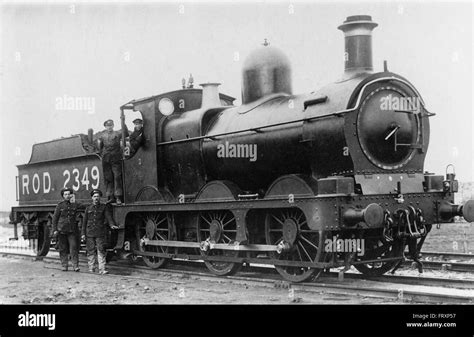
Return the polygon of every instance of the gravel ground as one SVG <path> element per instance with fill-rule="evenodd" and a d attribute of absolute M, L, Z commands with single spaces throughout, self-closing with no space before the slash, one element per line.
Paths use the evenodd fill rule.
<path fill-rule="evenodd" d="M 56 263 L 36 261 L 30 258 L 0 257 L 0 304 L 153 304 L 373 304 L 398 303 L 395 301 L 354 296 L 319 293 L 306 293 L 296 291 L 292 294 L 288 289 L 249 285 L 240 282 L 234 283 L 224 279 L 210 282 L 206 280 L 201 280 L 197 277 L 166 275 L 161 274 L 155 279 L 146 279 L 135 276 L 108 275 L 104 276 L 82 272 L 62 272 Z"/>

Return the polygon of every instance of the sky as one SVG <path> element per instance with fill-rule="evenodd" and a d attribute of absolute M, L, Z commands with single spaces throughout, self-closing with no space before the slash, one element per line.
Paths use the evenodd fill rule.
<path fill-rule="evenodd" d="M 288 56 L 292 66 L 293 93 L 308 93 L 343 76 L 344 34 L 336 28 L 350 15 L 367 14 L 380 25 L 373 31 L 373 62 L 375 71 L 381 71 L 386 59 L 390 71 L 398 73 L 411 81 L 420 92 L 429 111 L 437 114 L 430 119 L 431 127 L 430 145 L 425 163 L 425 170 L 443 175 L 447 164 L 454 164 L 459 182 L 474 181 L 473 125 L 473 6 L 471 2 L 328 1 L 324 2 L 279 1 L 239 2 L 152 2 L 138 3 L 110 2 L 99 4 L 78 1 L 73 3 L 27 2 L 2 2 L 0 11 L 0 211 L 5 211 L 15 204 L 15 187 L 16 165 L 29 162 L 32 144 L 79 133 L 87 133 L 87 129 L 101 130 L 103 121 L 110 118 L 119 123 L 119 107 L 128 101 L 181 88 L 181 79 L 192 73 L 195 84 L 206 82 L 219 82 L 221 92 L 237 98 L 236 104 L 240 105 L 241 89 L 241 67 L 246 56 L 266 39 Z M 70 109 L 64 103 L 73 97 L 78 103 Z"/>

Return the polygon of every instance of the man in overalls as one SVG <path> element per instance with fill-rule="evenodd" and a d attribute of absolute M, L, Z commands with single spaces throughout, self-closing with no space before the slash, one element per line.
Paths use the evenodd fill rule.
<path fill-rule="evenodd" d="M 113 131 L 114 125 L 114 121 L 110 119 L 104 122 L 105 130 L 100 134 L 98 138 L 100 141 L 99 148 L 102 159 L 102 164 L 105 184 L 106 186 L 106 195 L 109 201 L 121 204 L 123 200 L 122 179 L 122 153 L 120 144 L 122 137 L 122 131 Z M 128 136 L 128 130 L 125 128 L 125 135 Z"/>

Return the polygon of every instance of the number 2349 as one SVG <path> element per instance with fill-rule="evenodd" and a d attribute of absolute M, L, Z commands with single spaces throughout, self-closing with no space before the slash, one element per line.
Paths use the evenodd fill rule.
<path fill-rule="evenodd" d="M 97 166 L 93 166 L 90 171 L 90 181 L 89 178 L 89 172 L 87 166 L 83 172 L 82 177 L 79 169 L 75 168 L 72 171 L 65 169 L 62 175 L 66 178 L 64 184 L 66 188 L 71 181 L 73 183 L 72 187 L 74 191 L 78 191 L 81 186 L 85 186 L 86 190 L 89 190 L 89 185 L 91 185 L 91 188 L 94 189 L 98 188 L 100 179 L 99 170 Z"/>

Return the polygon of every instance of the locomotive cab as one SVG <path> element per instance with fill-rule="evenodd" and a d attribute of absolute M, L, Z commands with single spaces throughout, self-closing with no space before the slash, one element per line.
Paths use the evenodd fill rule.
<path fill-rule="evenodd" d="M 199 127 L 193 131 L 194 125 L 199 125 L 199 111 L 208 111 L 207 107 L 200 110 L 202 105 L 207 105 L 203 100 L 203 90 L 190 87 L 180 90 L 169 92 L 159 95 L 131 101 L 121 107 L 123 116 L 122 120 L 123 124 L 126 116 L 129 119 L 127 112 L 133 111 L 142 113 L 144 143 L 134 155 L 123 162 L 123 175 L 134 178 L 124 180 L 124 195 L 125 203 L 170 201 L 173 197 L 170 192 L 170 183 L 175 175 L 189 168 L 188 174 L 195 173 L 200 163 L 195 163 L 173 167 L 158 144 L 183 138 L 187 139 L 201 136 L 201 131 Z M 234 98 L 224 94 L 219 94 L 219 101 L 222 107 L 231 106 Z M 169 135 L 165 131 L 170 128 L 170 124 L 182 124 L 174 129 L 178 133 Z M 175 152 L 175 156 L 184 155 L 184 151 Z M 190 162 L 189 158 L 182 158 L 183 161 Z M 187 113 L 190 118 L 185 118 Z"/>

